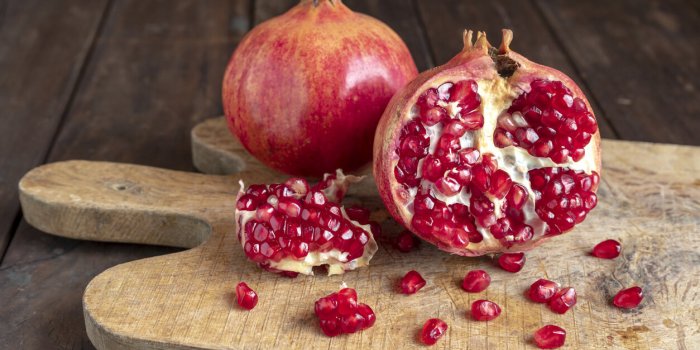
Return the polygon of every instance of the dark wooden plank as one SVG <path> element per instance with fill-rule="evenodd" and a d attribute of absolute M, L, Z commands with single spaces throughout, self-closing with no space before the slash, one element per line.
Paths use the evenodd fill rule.
<path fill-rule="evenodd" d="M 76 83 L 106 7 L 106 0 L 97 1 L 87 0 L 46 1 L 34 0 L 0 1 L 0 119 L 2 123 L 0 135 L 0 256 L 1 261 L 14 228 L 14 223 L 19 214 L 19 204 L 17 198 L 17 184 L 22 175 L 30 169 L 44 161 Z"/>
<path fill-rule="evenodd" d="M 531 3 L 518 0 L 502 0 L 498 1 L 484 0 L 462 1 L 458 0 L 442 1 L 419 0 L 417 4 L 419 13 L 423 18 L 429 40 L 437 65 L 445 63 L 463 49 L 462 34 L 464 29 L 486 31 L 492 45 L 497 46 L 501 43 L 501 28 L 511 28 L 514 32 L 514 38 L 511 48 L 536 62 L 556 68 L 567 74 L 578 83 L 587 96 L 591 96 L 577 71 L 547 27 L 546 23 Z M 616 138 L 615 133 L 610 127 L 603 112 L 598 106 L 596 99 L 590 99 L 603 137 Z"/>
<path fill-rule="evenodd" d="M 114 3 L 66 118 L 65 124 L 49 157 L 50 161 L 69 159 L 95 159 L 138 163 L 170 168 L 193 170 L 189 150 L 189 131 L 197 122 L 220 113 L 220 85 L 223 72 L 231 51 L 237 41 L 248 28 L 249 0 L 171 0 L 155 1 L 125 0 Z M 0 315 L 3 325 L 0 329 L 0 343 L 7 348 L 57 349 L 92 348 L 85 332 L 81 303 L 82 292 L 91 278 L 108 267 L 127 261 L 170 252 L 175 249 L 75 241 L 43 234 L 22 222 L 0 268 Z"/>
<path fill-rule="evenodd" d="M 700 145 L 700 39 L 700 13 L 688 5 L 685 0 L 651 1 L 624 0 L 618 1 L 596 0 L 592 1 L 541 1 L 537 2 L 557 35 L 585 79 L 604 112 L 623 139 Z"/>

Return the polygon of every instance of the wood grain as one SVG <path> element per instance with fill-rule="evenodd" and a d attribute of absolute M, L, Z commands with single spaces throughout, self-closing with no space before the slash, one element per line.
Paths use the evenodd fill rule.
<path fill-rule="evenodd" d="M 204 239 L 203 245 L 184 252 L 121 264 L 102 273 L 87 286 L 83 301 L 88 334 L 98 349 L 283 348 L 419 348 L 415 335 L 426 318 L 441 317 L 451 326 L 447 335 L 436 348 L 527 348 L 531 333 L 545 323 L 555 323 L 568 330 L 567 348 L 606 349 L 648 349 L 695 348 L 700 346 L 700 300 L 696 290 L 700 274 L 700 216 L 700 148 L 604 140 L 604 170 L 597 209 L 575 232 L 555 239 L 529 254 L 525 269 L 514 275 L 495 268 L 490 257 L 474 259 L 448 255 L 424 243 L 416 252 L 400 254 L 384 241 L 370 267 L 340 276 L 321 276 L 286 279 L 260 270 L 245 259 L 236 241 L 232 207 L 238 178 L 266 181 L 276 178 L 259 165 L 248 162 L 245 173 L 223 176 L 194 174 L 125 164 L 74 161 L 51 164 L 30 172 L 21 183 L 22 202 L 30 222 L 53 233 L 81 238 L 134 242 L 175 244 L 189 247 Z M 373 328 L 357 335 L 327 338 L 318 329 L 312 306 L 315 299 L 339 288 L 342 281 L 357 289 L 360 297 L 375 309 L 379 321 Z M 527 302 L 522 293 L 531 282 L 542 276 L 576 287 L 579 297 L 578 305 L 566 315 L 555 315 L 541 305 Z M 384 210 L 370 180 L 353 190 L 346 201 L 367 203 L 390 237 L 399 230 Z M 641 285 L 648 295 L 640 308 L 624 312 L 609 305 L 609 300 L 621 287 Z M 469 304 L 480 297 L 494 300 L 505 310 L 497 320 L 487 323 L 472 321 L 465 316 Z M 490 289 L 480 294 L 463 293 L 458 285 L 466 270 L 483 267 L 494 278 Z M 418 269 L 426 278 L 429 284 L 415 296 L 399 296 L 394 284 L 409 269 Z M 233 286 L 242 279 L 259 292 L 260 304 L 250 313 L 233 305 Z M 606 238 L 618 238 L 624 245 L 623 256 L 610 262 L 588 256 L 591 246 Z M 168 224 L 173 220 L 195 223 L 187 233 Z M 214 143 L 233 142 L 228 137 Z M 60 211 L 61 216 L 41 214 Z"/>

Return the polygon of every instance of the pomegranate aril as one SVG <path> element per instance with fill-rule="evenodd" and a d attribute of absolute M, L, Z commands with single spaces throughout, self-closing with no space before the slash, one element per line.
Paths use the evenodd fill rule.
<path fill-rule="evenodd" d="M 464 135 L 467 130 L 467 128 L 465 124 L 458 120 L 452 120 L 448 123 L 447 123 L 443 129 L 443 134 L 450 135 L 456 137 L 460 137 Z"/>
<path fill-rule="evenodd" d="M 508 206 L 515 209 L 521 209 L 528 199 L 529 195 L 526 188 L 519 184 L 513 184 L 508 193 L 506 198 Z"/>
<path fill-rule="evenodd" d="M 619 256 L 621 250 L 621 246 L 619 242 L 615 240 L 609 239 L 611 240 L 606 240 L 599 243 L 594 247 L 591 253 L 593 256 L 604 259 L 613 259 Z"/>
<path fill-rule="evenodd" d="M 439 158 L 432 156 L 427 156 L 423 161 L 421 176 L 425 179 L 434 182 L 443 176 L 444 170 L 442 162 Z"/>
<path fill-rule="evenodd" d="M 497 128 L 494 133 L 493 140 L 494 138 L 494 143 L 496 147 L 502 148 L 513 145 L 513 135 L 509 132 L 501 128 Z"/>
<path fill-rule="evenodd" d="M 258 299 L 257 293 L 250 288 L 245 282 L 240 282 L 236 287 L 237 304 L 244 309 L 251 310 L 257 305 Z"/>
<path fill-rule="evenodd" d="M 418 135 L 409 135 L 403 139 L 400 146 L 400 155 L 407 157 L 422 157 L 427 155 L 428 151 L 426 142 Z"/>
<path fill-rule="evenodd" d="M 421 122 L 427 126 L 432 126 L 440 122 L 448 117 L 447 111 L 443 107 L 438 106 L 420 111 L 420 118 Z"/>
<path fill-rule="evenodd" d="M 359 304 L 357 307 L 357 313 L 363 317 L 365 321 L 365 323 L 363 329 L 365 329 L 369 328 L 373 326 L 376 320 L 376 316 L 374 312 L 368 305 L 364 304 Z"/>
<path fill-rule="evenodd" d="M 439 192 L 447 196 L 453 196 L 461 191 L 462 187 L 462 184 L 452 177 L 447 176 L 439 179 L 435 182 L 436 187 Z"/>
<path fill-rule="evenodd" d="M 552 299 L 552 298 L 559 290 L 559 284 L 555 282 L 549 280 L 543 279 L 539 279 L 531 285 L 527 293 L 529 299 L 537 303 L 545 303 Z"/>
<path fill-rule="evenodd" d="M 245 194 L 239 198 L 236 204 L 236 209 L 238 210 L 242 210 L 249 211 L 253 210 L 257 207 L 258 203 L 257 198 L 252 195 L 248 194 Z"/>
<path fill-rule="evenodd" d="M 471 308 L 471 315 L 474 320 L 481 321 L 488 321 L 492 320 L 496 318 L 500 315 L 501 311 L 500 307 L 496 303 L 486 300 L 477 300 L 472 303 Z"/>
<path fill-rule="evenodd" d="M 418 99 L 417 104 L 420 108 L 425 109 L 434 107 L 440 99 L 437 89 L 431 88 L 423 93 Z"/>
<path fill-rule="evenodd" d="M 556 313 L 561 314 L 565 313 L 576 304 L 577 301 L 575 289 L 571 287 L 567 287 L 560 290 L 549 300 L 548 305 L 551 310 Z"/>
<path fill-rule="evenodd" d="M 554 325 L 546 325 L 535 332 L 533 336 L 535 344 L 541 349 L 555 349 L 560 347 L 565 344 L 566 335 L 566 331 L 562 328 L 558 326 Z"/>
<path fill-rule="evenodd" d="M 482 114 L 478 112 L 473 112 L 468 114 L 461 114 L 460 119 L 465 126 L 467 130 L 473 131 L 474 130 L 478 130 L 482 128 L 484 124 L 484 118 Z"/>
<path fill-rule="evenodd" d="M 404 231 L 396 238 L 396 246 L 399 251 L 404 252 L 410 252 L 418 244 L 413 234 L 408 231 Z"/>
<path fill-rule="evenodd" d="M 420 334 L 420 338 L 423 343 L 427 345 L 432 345 L 436 343 L 444 334 L 449 326 L 445 322 L 440 319 L 433 318 L 426 321 L 422 329 Z"/>
<path fill-rule="evenodd" d="M 490 284 L 491 280 L 490 276 L 486 271 L 482 270 L 472 270 L 467 273 L 462 282 L 462 288 L 466 291 L 472 293 L 477 293 L 482 291 L 486 289 Z"/>
<path fill-rule="evenodd" d="M 461 165 L 467 165 L 471 166 L 477 163 L 480 157 L 480 153 L 478 149 L 474 148 L 464 148 L 458 152 L 458 157 Z"/>
<path fill-rule="evenodd" d="M 513 273 L 519 272 L 523 267 L 525 263 L 526 259 L 524 253 L 504 253 L 499 256 L 498 261 L 499 266 L 504 270 Z"/>
<path fill-rule="evenodd" d="M 643 299 L 643 292 L 641 288 L 637 286 L 621 290 L 615 295 L 613 299 L 613 303 L 616 307 L 620 308 L 631 309 L 636 307 L 640 304 Z"/>
<path fill-rule="evenodd" d="M 490 193 L 494 195 L 495 197 L 500 199 L 504 198 L 509 191 L 512 185 L 512 181 L 509 174 L 500 169 L 495 171 L 491 177 Z"/>
<path fill-rule="evenodd" d="M 425 286 L 426 282 L 418 272 L 414 270 L 411 270 L 401 279 L 400 284 L 401 292 L 404 294 L 414 294 Z"/>

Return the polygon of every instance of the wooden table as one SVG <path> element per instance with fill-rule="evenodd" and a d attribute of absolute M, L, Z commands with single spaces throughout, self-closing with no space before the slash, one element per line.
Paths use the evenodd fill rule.
<path fill-rule="evenodd" d="M 250 27 L 291 7 L 297 1 L 201 0 L 7 0 L 0 2 L 0 188 L 0 348 L 93 348 L 85 332 L 81 303 L 82 292 L 90 279 L 107 268 L 126 261 L 177 251 L 169 248 L 77 241 L 47 235 L 27 225 L 20 212 L 16 184 L 24 173 L 42 163 L 71 159 L 107 160 L 193 171 L 190 154 L 189 131 L 197 122 L 222 113 L 220 101 L 220 79 L 232 49 Z M 517 37 L 512 47 L 532 59 L 562 69 L 583 87 L 594 106 L 604 138 L 700 145 L 700 2 L 696 0 L 628 1 L 507 1 L 475 0 L 467 1 L 345 0 L 349 7 L 384 20 L 405 39 L 420 70 L 445 62 L 461 48 L 460 32 L 467 26 L 497 37 L 501 27 L 513 28 Z"/>

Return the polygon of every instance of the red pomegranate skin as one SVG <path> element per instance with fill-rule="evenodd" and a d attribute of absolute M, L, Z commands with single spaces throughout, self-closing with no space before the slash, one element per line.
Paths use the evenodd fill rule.
<path fill-rule="evenodd" d="M 224 76 L 222 95 L 224 110 L 230 130 L 251 154 L 272 168 L 297 176 L 319 176 L 340 168 L 349 172 L 371 161 L 375 129 L 384 109 L 395 92 L 418 74 L 409 51 L 399 36 L 387 26 L 374 18 L 352 11 L 339 0 L 302 0 L 299 4 L 283 14 L 258 25 L 244 37 L 231 57 Z"/>

